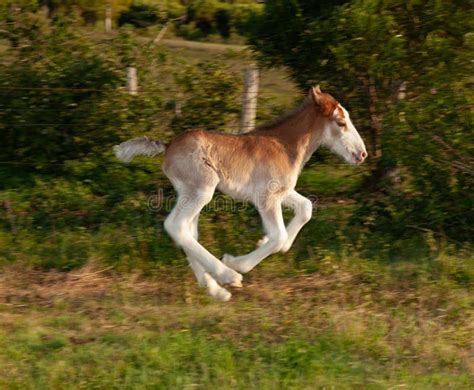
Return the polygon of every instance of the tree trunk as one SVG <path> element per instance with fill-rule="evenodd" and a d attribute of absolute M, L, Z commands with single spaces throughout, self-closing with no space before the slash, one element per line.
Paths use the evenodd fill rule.
<path fill-rule="evenodd" d="M 258 90 L 259 72 L 257 67 L 253 65 L 251 67 L 245 70 L 244 79 L 244 89 L 242 99 L 242 110 L 240 126 L 240 133 L 245 133 L 253 130 L 255 126 L 257 104 L 258 94 Z"/>

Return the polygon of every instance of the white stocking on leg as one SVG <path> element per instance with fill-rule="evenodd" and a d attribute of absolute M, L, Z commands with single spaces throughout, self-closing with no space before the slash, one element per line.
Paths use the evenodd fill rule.
<path fill-rule="evenodd" d="M 248 272 L 266 257 L 274 253 L 279 251 L 286 241 L 288 236 L 284 224 L 281 208 L 281 203 L 277 201 L 272 204 L 260 209 L 259 210 L 265 229 L 267 232 L 268 241 L 257 249 L 247 255 L 235 257 L 227 254 L 224 255 L 223 262 L 231 268 L 239 272 L 244 273 Z"/>
<path fill-rule="evenodd" d="M 188 258 L 197 261 L 205 271 L 214 276 L 218 282 L 235 286 L 241 286 L 243 276 L 226 266 L 214 256 L 205 249 L 193 236 L 191 232 L 191 223 L 202 208 L 212 197 L 214 188 L 196 194 L 196 192 L 189 192 L 185 195 L 180 193 L 177 204 L 172 212 L 165 222 L 165 228 L 178 245 L 182 247 Z"/>
<path fill-rule="evenodd" d="M 214 298 L 221 301 L 228 301 L 231 297 L 231 293 L 227 290 L 219 285 L 211 275 L 205 271 L 203 267 L 199 263 L 196 259 L 188 257 L 188 262 L 194 273 L 198 282 L 201 287 L 205 287 L 210 295 Z M 194 217 L 194 218 L 191 224 L 190 229 L 194 239 L 197 240 L 198 238 L 198 222 L 199 214 Z"/>

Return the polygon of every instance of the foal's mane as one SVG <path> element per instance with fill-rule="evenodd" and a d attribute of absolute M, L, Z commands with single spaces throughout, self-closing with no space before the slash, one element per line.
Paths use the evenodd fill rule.
<path fill-rule="evenodd" d="M 263 130 L 263 131 L 267 130 L 272 130 L 277 128 L 288 121 L 289 121 L 295 117 L 308 107 L 310 104 L 314 104 L 310 98 L 306 97 L 297 107 L 285 113 L 279 117 L 268 122 L 257 126 L 254 131 Z"/>

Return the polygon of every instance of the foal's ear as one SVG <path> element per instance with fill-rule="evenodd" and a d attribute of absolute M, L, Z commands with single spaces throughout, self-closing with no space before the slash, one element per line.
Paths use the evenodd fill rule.
<path fill-rule="evenodd" d="M 321 105 L 323 98 L 323 94 L 321 90 L 319 85 L 317 85 L 315 86 L 310 88 L 309 94 L 310 96 L 316 104 Z"/>
<path fill-rule="evenodd" d="M 330 116 L 333 112 L 336 106 L 337 106 L 337 102 L 330 96 L 322 92 L 320 86 L 316 85 L 310 89 L 309 94 L 310 97 L 319 108 L 324 116 Z"/>

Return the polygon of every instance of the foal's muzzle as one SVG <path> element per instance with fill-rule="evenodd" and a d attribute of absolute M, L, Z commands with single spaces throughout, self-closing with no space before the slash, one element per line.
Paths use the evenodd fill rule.
<path fill-rule="evenodd" d="M 357 163 L 358 164 L 362 163 L 367 157 L 368 156 L 367 152 L 363 151 L 359 152 L 358 154 L 354 152 L 353 155 L 354 158 Z"/>

